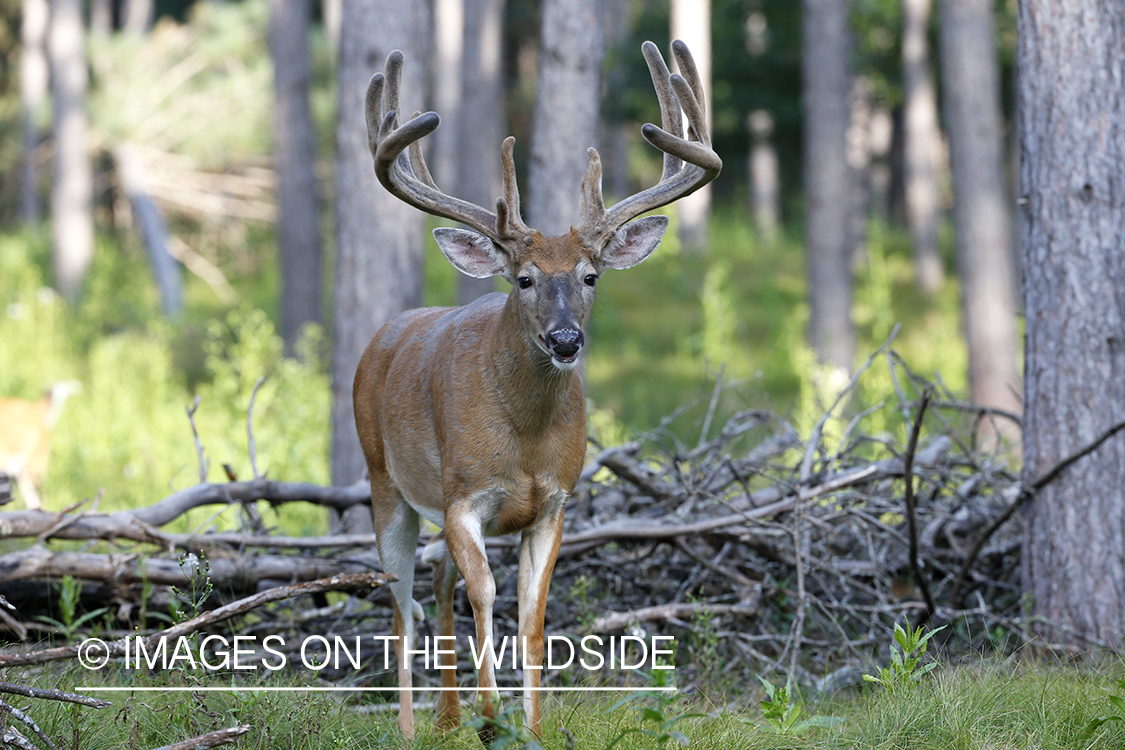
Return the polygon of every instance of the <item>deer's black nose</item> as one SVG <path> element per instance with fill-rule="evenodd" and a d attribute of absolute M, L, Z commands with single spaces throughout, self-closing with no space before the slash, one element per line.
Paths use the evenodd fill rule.
<path fill-rule="evenodd" d="M 550 332 L 547 337 L 547 343 L 553 355 L 562 362 L 569 362 L 575 359 L 583 343 L 583 333 L 579 330 L 568 328 L 563 328 Z"/>

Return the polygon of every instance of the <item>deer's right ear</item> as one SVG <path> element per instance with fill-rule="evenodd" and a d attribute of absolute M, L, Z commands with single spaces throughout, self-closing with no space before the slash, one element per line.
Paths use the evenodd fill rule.
<path fill-rule="evenodd" d="M 486 278 L 507 273 L 507 257 L 490 239 L 476 232 L 457 228 L 441 227 L 433 230 L 433 234 L 440 249 L 454 267 L 469 276 L 476 278 Z"/>

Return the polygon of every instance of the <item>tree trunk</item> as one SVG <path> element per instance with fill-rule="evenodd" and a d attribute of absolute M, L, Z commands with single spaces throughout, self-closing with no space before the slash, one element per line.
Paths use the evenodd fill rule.
<path fill-rule="evenodd" d="M 123 0 L 122 7 L 122 27 L 125 32 L 138 35 L 146 34 L 151 29 L 155 14 L 154 0 Z"/>
<path fill-rule="evenodd" d="M 1118 0 L 1024 0 L 1019 7 L 1019 118 L 1026 344 L 1023 478 L 1029 483 L 1125 418 L 1125 198 L 1121 180 L 1125 172 L 1125 10 Z M 1032 596 L 1032 613 L 1066 630 L 1039 629 L 1052 640 L 1084 644 L 1080 635 L 1120 648 L 1125 630 L 1125 431 L 1121 431 L 1047 483 L 1034 499 L 1028 512 L 1023 557 L 1023 589 Z"/>
<path fill-rule="evenodd" d="M 48 48 L 54 109 L 55 164 L 51 201 L 54 270 L 60 293 L 71 303 L 75 302 L 93 259 L 92 171 L 88 147 L 88 118 L 86 110 L 87 73 L 81 0 L 56 0 L 52 4 Z"/>
<path fill-rule="evenodd" d="M 852 294 L 849 233 L 850 179 L 846 153 L 846 136 L 849 124 L 848 89 L 850 81 L 848 15 L 850 4 L 841 0 L 803 0 L 802 51 L 803 99 L 805 125 L 804 174 L 806 202 L 806 246 L 810 310 L 810 340 L 821 362 L 851 371 L 854 355 L 854 336 L 850 313 Z"/>
<path fill-rule="evenodd" d="M 544 0 L 542 4 L 538 83 L 532 126 L 526 217 L 527 223 L 548 236 L 566 234 L 577 219 L 581 181 L 587 165 L 587 149 L 596 144 L 600 98 L 600 77 L 604 48 L 598 0 Z"/>
<path fill-rule="evenodd" d="M 460 122 L 457 132 L 459 139 L 456 161 L 456 195 L 477 205 L 492 207 L 501 193 L 500 146 L 503 140 L 504 94 L 502 75 L 503 20 L 504 0 L 464 0 L 465 19 L 461 70 Z M 459 303 L 466 304 L 496 288 L 493 278 L 478 279 L 461 275 L 459 282 Z"/>
<path fill-rule="evenodd" d="M 913 246 L 916 274 L 919 285 L 926 294 L 935 295 L 943 283 L 944 273 L 937 242 L 939 213 L 936 157 L 940 149 L 940 136 L 938 128 L 936 94 L 932 75 L 928 36 L 932 0 L 903 0 L 903 43 L 904 131 L 905 148 L 904 169 L 907 219 Z"/>
<path fill-rule="evenodd" d="M 39 191 L 40 183 L 39 163 L 40 119 L 46 97 L 49 79 L 46 47 L 49 19 L 48 0 L 22 0 L 21 13 L 20 87 L 21 95 L 21 113 L 23 133 L 23 158 L 21 166 L 20 215 L 21 222 L 26 226 L 37 227 L 43 218 Z"/>
<path fill-rule="evenodd" d="M 393 49 L 401 49 L 406 57 L 402 80 L 402 110 L 409 114 L 422 107 L 425 60 L 415 51 L 422 47 L 422 18 L 417 3 L 401 3 L 394 0 L 344 0 L 339 56 L 339 110 L 337 130 L 336 201 L 337 250 L 335 319 L 335 346 L 333 358 L 333 425 L 332 480 L 337 485 L 351 484 L 363 474 L 364 462 L 356 434 L 352 404 L 352 384 L 360 356 L 379 327 L 400 311 L 421 305 L 422 267 L 421 261 L 422 213 L 391 196 L 376 180 L 369 151 L 364 113 L 366 86 L 373 73 L 382 71 L 386 58 Z"/>
<path fill-rule="evenodd" d="M 993 28 L 991 0 L 941 0 L 941 38 L 945 110 L 950 143 L 955 203 L 953 213 L 961 281 L 964 328 L 969 351 L 969 378 L 971 397 L 977 403 L 1018 413 L 1020 409 L 1020 381 L 1015 321 L 1016 312 L 1014 268 L 1010 247 L 1010 222 L 1003 176 L 1003 149 L 997 53 Z M 1012 431 L 1008 422 L 1002 420 L 995 427 L 1002 435 Z M 995 436 L 991 423 L 984 423 L 984 438 Z"/>
<path fill-rule="evenodd" d="M 280 333 L 291 352 L 303 324 L 322 322 L 322 305 L 321 240 L 318 215 L 317 182 L 315 174 L 316 138 L 309 103 L 310 64 L 308 52 L 309 0 L 270 0 L 270 45 L 275 71 L 274 154 L 278 183 L 278 206 L 277 237 L 281 275 L 280 306 Z"/>
<path fill-rule="evenodd" d="M 711 0 L 671 0 L 671 35 L 673 40 L 680 39 L 688 45 L 697 66 L 704 92 L 712 92 L 711 79 Z M 706 249 L 709 243 L 709 223 L 711 199 L 711 186 L 707 185 L 676 202 L 679 238 L 684 249 L 697 251 Z M 711 127 L 711 101 L 708 97 L 705 101 L 705 112 L 709 131 Z"/>
<path fill-rule="evenodd" d="M 149 256 L 155 281 L 160 292 L 163 311 L 166 317 L 171 318 L 178 316 L 182 308 L 182 278 L 181 267 L 169 252 L 166 225 L 162 214 L 148 191 L 144 168 L 133 148 L 126 143 L 116 149 L 114 154 L 120 185 L 130 203 L 134 225 Z"/>
<path fill-rule="evenodd" d="M 771 141 L 774 125 L 773 117 L 768 110 L 755 110 L 749 115 L 747 123 L 751 136 L 751 147 L 749 157 L 750 208 L 756 227 L 761 237 L 767 241 L 773 241 L 776 237 L 780 221 L 780 165 L 776 149 Z"/>

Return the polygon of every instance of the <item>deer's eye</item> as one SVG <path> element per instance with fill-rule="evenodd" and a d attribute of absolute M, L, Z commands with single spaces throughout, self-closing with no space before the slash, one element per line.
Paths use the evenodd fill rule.
<path fill-rule="evenodd" d="M 521 276 L 517 278 L 517 283 L 520 289 L 526 289 L 532 286 L 533 282 L 531 278 L 526 276 Z"/>
<path fill-rule="evenodd" d="M 589 274 L 585 276 L 584 281 L 585 284 L 591 287 L 595 286 L 598 276 L 595 274 Z"/>

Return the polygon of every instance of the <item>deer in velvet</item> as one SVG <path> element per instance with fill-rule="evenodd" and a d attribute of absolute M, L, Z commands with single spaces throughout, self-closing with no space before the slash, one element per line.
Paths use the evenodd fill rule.
<path fill-rule="evenodd" d="M 546 237 L 522 222 L 511 136 L 502 143 L 503 191 L 494 212 L 440 192 L 428 171 L 418 141 L 439 126 L 439 115 L 429 111 L 401 124 L 397 113 L 403 54 L 394 51 L 369 86 L 365 105 L 369 144 L 379 182 L 394 195 L 424 211 L 468 226 L 433 230 L 438 246 L 455 268 L 473 277 L 501 276 L 514 286 L 509 294 L 491 293 L 464 307 L 410 310 L 381 327 L 362 357 L 352 390 L 357 428 L 369 471 L 379 553 L 386 572 L 393 574 L 393 630 L 400 698 L 399 726 L 405 737 L 413 737 L 412 668 L 403 651 L 415 648 L 415 619 L 422 611 L 411 595 L 421 517 L 444 528 L 444 541 L 428 546 L 423 558 L 433 563 L 439 635 L 453 637 L 453 594 L 458 572 L 464 577 L 479 644 L 493 636 L 494 579 L 485 553 L 485 536 L 521 532 L 518 580 L 518 642 L 526 645 L 523 700 L 525 726 L 538 734 L 540 719 L 539 695 L 546 597 L 561 538 L 564 506 L 581 473 L 586 445 L 584 396 L 577 366 L 598 279 L 605 270 L 630 268 L 650 256 L 661 240 L 669 220 L 664 216 L 635 217 L 689 194 L 715 178 L 723 165 L 710 145 L 698 73 L 686 45 L 676 41 L 672 49 L 682 75 L 671 74 L 654 44 L 642 46 L 661 106 L 662 127 L 645 124 L 642 135 L 665 154 L 659 183 L 606 209 L 601 190 L 601 163 L 596 149 L 589 149 L 577 223 L 564 236 Z M 438 725 L 453 728 L 461 717 L 454 669 L 444 669 L 437 711 Z M 496 717 L 496 668 L 487 649 L 479 673 L 478 708 L 486 717 Z M 485 728 L 480 735 L 487 744 L 493 735 Z M 456 665 L 439 652 L 442 666 Z M 689 124 L 685 137 L 681 110 Z"/>

